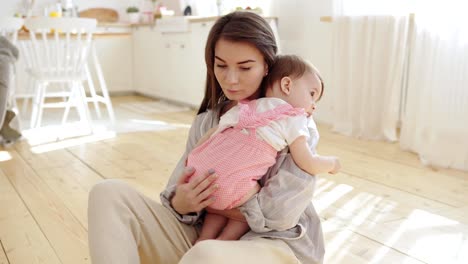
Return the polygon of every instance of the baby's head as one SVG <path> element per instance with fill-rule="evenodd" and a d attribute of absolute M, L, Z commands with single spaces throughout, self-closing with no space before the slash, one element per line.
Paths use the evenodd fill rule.
<path fill-rule="evenodd" d="M 324 88 L 323 82 L 316 68 L 310 63 L 295 55 L 278 55 L 273 65 L 270 69 L 266 81 L 266 97 L 276 97 L 282 99 L 297 108 L 304 108 L 307 114 L 311 115 L 315 109 L 315 104 L 322 96 Z"/>

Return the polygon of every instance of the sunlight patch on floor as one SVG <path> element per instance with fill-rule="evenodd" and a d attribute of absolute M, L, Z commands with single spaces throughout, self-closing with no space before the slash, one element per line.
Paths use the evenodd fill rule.
<path fill-rule="evenodd" d="M 8 151 L 0 151 L 0 162 L 5 161 L 11 160 L 12 158 Z"/>
<path fill-rule="evenodd" d="M 32 147 L 31 150 L 34 153 L 38 154 L 66 148 L 77 146 L 88 143 L 96 142 L 116 137 L 116 133 L 111 131 L 106 132 L 77 138 L 68 139 L 56 142 L 39 145 Z"/>
<path fill-rule="evenodd" d="M 131 119 L 130 122 L 149 125 L 161 126 L 165 126 L 171 128 L 190 128 L 191 125 L 189 124 L 177 123 L 168 123 L 163 121 L 155 120 L 149 120 Z"/>

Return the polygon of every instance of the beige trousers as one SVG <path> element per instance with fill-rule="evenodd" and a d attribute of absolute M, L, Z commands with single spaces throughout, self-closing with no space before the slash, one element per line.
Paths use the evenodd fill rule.
<path fill-rule="evenodd" d="M 196 227 L 180 223 L 168 210 L 159 203 L 143 195 L 123 182 L 116 180 L 106 180 L 94 186 L 89 195 L 88 220 L 89 245 L 92 264 L 118 264 L 122 263 L 135 264 L 170 264 L 174 263 L 189 264 L 217 264 L 221 263 L 226 264 L 247 264 L 251 263 L 260 264 L 264 263 L 275 264 L 299 263 L 293 252 L 283 241 L 261 238 L 252 240 L 230 241 L 205 240 L 192 247 L 192 243 L 198 238 Z"/>

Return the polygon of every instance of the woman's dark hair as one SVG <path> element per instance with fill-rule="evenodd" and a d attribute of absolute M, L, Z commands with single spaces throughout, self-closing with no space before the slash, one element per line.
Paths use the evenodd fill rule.
<path fill-rule="evenodd" d="M 214 72 L 214 52 L 216 43 L 221 39 L 236 42 L 245 42 L 253 45 L 261 52 L 269 69 L 273 65 L 277 51 L 277 46 L 274 34 L 271 28 L 265 19 L 258 15 L 252 12 L 240 11 L 236 11 L 219 18 L 210 30 L 205 47 L 205 60 L 207 72 L 204 98 L 198 111 L 198 114 L 205 112 L 208 109 L 214 109 L 218 104 L 228 100 L 223 95 L 221 87 L 216 78 Z M 265 92 L 264 86 L 264 81 L 262 81 L 260 94 L 263 96 Z"/>
<path fill-rule="evenodd" d="M 294 79 L 297 79 L 301 77 L 306 73 L 311 73 L 316 75 L 319 79 L 322 87 L 321 94 L 319 95 L 319 99 L 321 98 L 324 92 L 324 84 L 323 80 L 318 71 L 312 64 L 307 61 L 296 55 L 277 55 L 274 64 L 269 68 L 269 72 L 264 82 L 266 87 L 271 87 L 277 82 L 281 80 L 282 78 L 287 76 Z"/>

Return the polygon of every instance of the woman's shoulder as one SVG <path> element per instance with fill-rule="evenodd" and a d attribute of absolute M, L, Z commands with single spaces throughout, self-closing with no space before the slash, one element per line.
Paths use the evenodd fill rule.
<path fill-rule="evenodd" d="M 257 111 L 262 112 L 269 110 L 275 109 L 277 107 L 281 105 L 288 104 L 287 102 L 279 98 L 273 97 L 263 97 L 265 98 L 260 98 L 256 100 L 257 102 Z"/>
<path fill-rule="evenodd" d="M 220 109 L 221 109 L 219 106 L 213 109 L 208 109 L 204 112 L 201 113 L 196 116 L 192 124 L 192 126 L 196 126 L 200 127 L 202 131 L 206 131 L 215 126 L 219 123 L 219 117 Z"/>
<path fill-rule="evenodd" d="M 288 103 L 284 100 L 276 97 L 264 97 L 256 99 L 257 103 L 267 104 L 273 104 L 277 105 L 286 104 Z"/>

